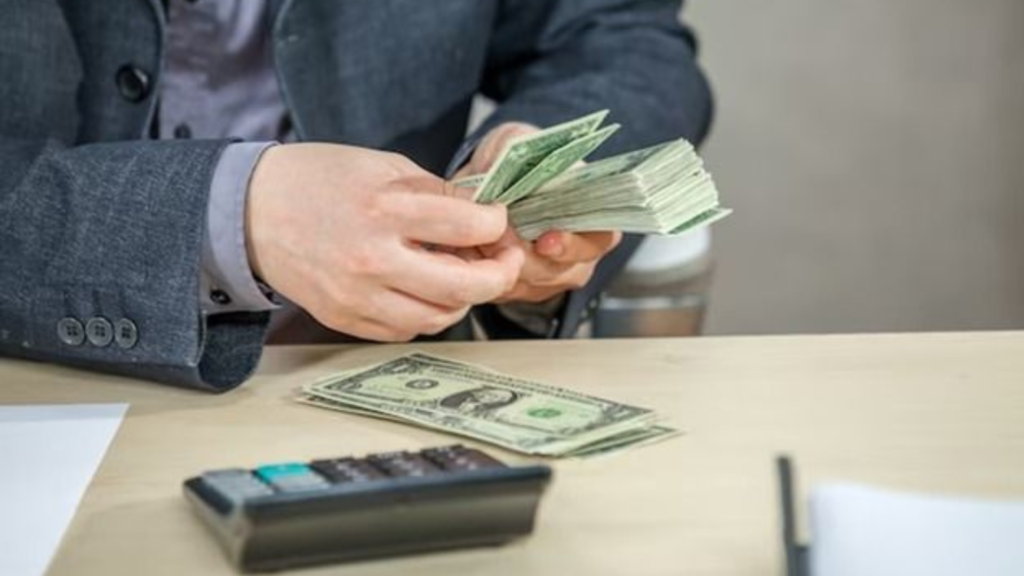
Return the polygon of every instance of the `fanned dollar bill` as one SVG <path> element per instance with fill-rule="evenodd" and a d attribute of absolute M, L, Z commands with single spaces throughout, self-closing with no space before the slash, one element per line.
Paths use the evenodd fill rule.
<path fill-rule="evenodd" d="M 655 424 L 649 427 L 633 430 L 614 437 L 587 445 L 564 455 L 568 457 L 577 457 L 584 458 L 608 454 L 630 448 L 634 448 L 659 442 L 683 434 L 680 430 L 665 425 Z"/>
<path fill-rule="evenodd" d="M 588 136 L 602 123 L 609 111 L 604 110 L 548 128 L 540 132 L 513 138 L 504 149 L 484 178 L 474 198 L 478 203 L 491 203 L 499 201 L 503 193 L 542 162 L 548 155 L 578 139 Z"/>
<path fill-rule="evenodd" d="M 608 400 L 502 374 L 477 366 L 421 353 L 415 353 L 363 369 L 346 371 L 317 381 L 303 388 L 300 402 L 326 409 L 402 422 L 465 436 L 524 453 L 549 456 L 583 455 L 601 453 L 667 435 L 671 429 L 656 424 L 657 415 L 649 409 Z"/>
<path fill-rule="evenodd" d="M 510 206 L 560 175 L 591 153 L 621 127 L 617 124 L 612 124 L 579 138 L 552 152 L 541 160 L 538 164 L 513 184 L 498 197 L 498 201 Z"/>
<path fill-rule="evenodd" d="M 474 200 L 481 203 L 501 203 L 508 206 L 510 218 L 521 237 L 531 240 L 549 230 L 577 232 L 607 230 L 660 235 L 676 235 L 713 223 L 732 212 L 719 206 L 718 190 L 692 145 L 681 139 L 626 153 L 583 166 L 576 166 L 620 128 L 618 124 L 600 126 L 609 111 L 604 110 L 531 134 L 512 139 L 488 172 L 459 179 L 452 184 L 459 188 L 475 188 Z"/>

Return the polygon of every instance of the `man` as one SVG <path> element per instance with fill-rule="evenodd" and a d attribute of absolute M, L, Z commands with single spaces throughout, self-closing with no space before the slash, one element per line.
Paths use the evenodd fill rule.
<path fill-rule="evenodd" d="M 601 150 L 609 154 L 681 136 L 700 142 L 710 122 L 710 94 L 695 61 L 693 38 L 677 21 L 679 2 L 610 0 L 165 0 L 0 0 L 0 223 L 0 353 L 221 391 L 241 383 L 257 364 L 276 292 L 334 332 L 377 341 L 400 341 L 462 325 L 470 308 L 490 338 L 570 335 L 639 239 L 623 241 L 613 233 L 548 234 L 529 245 L 510 233 L 504 209 L 453 197 L 442 176 L 486 170 L 509 137 L 607 107 L 624 129 Z M 497 101 L 497 109 L 476 132 L 464 138 L 472 97 L 479 92 Z"/>

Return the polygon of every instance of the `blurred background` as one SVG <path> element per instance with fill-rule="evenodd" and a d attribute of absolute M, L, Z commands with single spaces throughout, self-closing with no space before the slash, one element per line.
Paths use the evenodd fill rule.
<path fill-rule="evenodd" d="M 717 96 L 717 120 L 703 154 L 733 215 L 713 228 L 715 267 L 705 332 L 715 334 L 937 330 L 1024 328 L 1024 3 L 1020 0 L 834 0 L 827 2 L 808 0 L 690 0 L 683 14 L 701 38 L 701 58 Z"/>

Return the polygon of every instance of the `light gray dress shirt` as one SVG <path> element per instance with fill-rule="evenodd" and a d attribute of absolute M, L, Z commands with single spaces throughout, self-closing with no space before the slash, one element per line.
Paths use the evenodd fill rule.
<path fill-rule="evenodd" d="M 200 278 L 201 300 L 205 313 L 212 314 L 242 310 L 251 311 L 268 310 L 276 306 L 265 294 L 255 280 L 249 265 L 245 241 L 245 205 L 249 179 L 262 152 L 276 142 L 291 138 L 286 108 L 279 91 L 270 52 L 268 11 L 264 0 L 169 0 L 166 61 L 160 101 L 159 125 L 161 138 L 234 138 L 244 141 L 229 145 L 222 155 L 212 179 Z"/>

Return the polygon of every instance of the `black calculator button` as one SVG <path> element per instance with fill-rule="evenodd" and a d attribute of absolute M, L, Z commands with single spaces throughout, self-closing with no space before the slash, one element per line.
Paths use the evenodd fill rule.
<path fill-rule="evenodd" d="M 339 458 L 341 459 L 319 460 L 311 462 L 310 466 L 333 483 L 365 482 L 388 477 L 383 471 L 373 466 L 365 460 L 352 458 Z"/>
<path fill-rule="evenodd" d="M 448 446 L 428 449 L 421 452 L 422 455 L 446 471 L 467 471 L 492 468 L 505 468 L 505 464 L 478 450 L 467 448 L 461 445 Z"/>
<path fill-rule="evenodd" d="M 444 471 L 431 461 L 416 453 L 404 451 L 368 455 L 367 460 L 390 476 L 395 477 L 418 477 L 439 474 Z"/>

